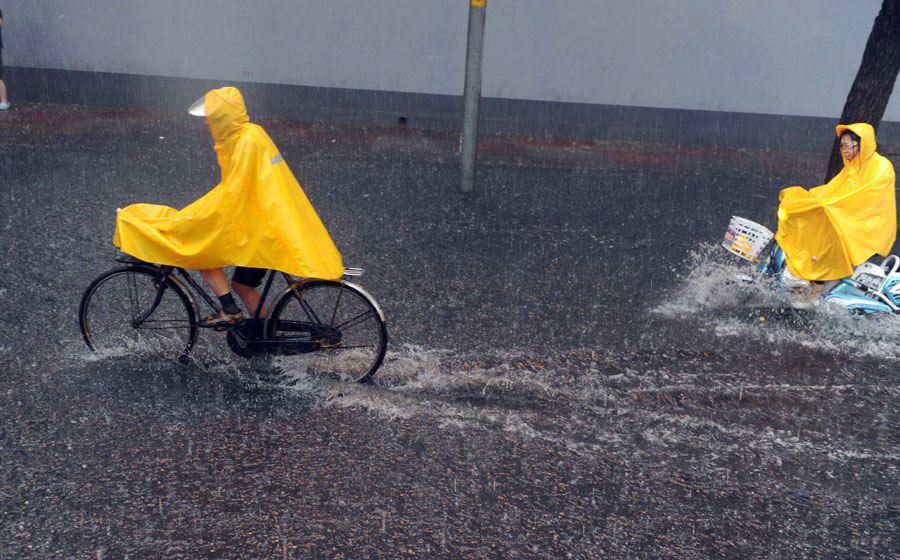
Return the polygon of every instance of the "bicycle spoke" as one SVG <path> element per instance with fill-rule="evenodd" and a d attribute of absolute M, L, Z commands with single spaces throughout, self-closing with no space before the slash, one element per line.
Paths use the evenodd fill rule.
<path fill-rule="evenodd" d="M 370 310 L 359 315 L 339 325 L 334 327 L 338 329 L 344 331 L 348 330 L 362 323 L 376 315 L 376 313 L 374 310 Z"/>
<path fill-rule="evenodd" d="M 314 324 L 322 324 L 314 310 L 311 306 L 305 299 L 300 299 L 299 303 L 310 322 Z"/>
<path fill-rule="evenodd" d="M 343 295 L 343 290 L 338 290 L 338 295 L 337 300 L 335 304 L 330 323 L 332 325 L 334 324 L 336 316 L 340 307 L 340 302 Z"/>

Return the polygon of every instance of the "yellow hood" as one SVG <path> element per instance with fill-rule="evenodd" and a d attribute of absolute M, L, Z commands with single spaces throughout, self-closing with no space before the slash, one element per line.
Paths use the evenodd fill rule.
<path fill-rule="evenodd" d="M 204 101 L 206 118 L 213 137 L 217 145 L 241 129 L 249 120 L 243 98 L 239 90 L 233 87 L 224 87 L 207 93 Z"/>
<path fill-rule="evenodd" d="M 843 156 L 844 166 L 840 173 L 826 184 L 807 191 L 800 187 L 791 187 L 781 191 L 776 240 L 785 252 L 788 267 L 796 276 L 809 280 L 833 280 L 851 275 L 854 267 L 876 254 L 888 256 L 896 237 L 895 175 L 891 162 L 877 153 L 874 130 L 871 125 L 864 123 L 849 124 L 836 127 L 838 139 L 847 128 L 861 137 L 858 155 L 850 162 Z"/>
<path fill-rule="evenodd" d="M 275 145 L 262 128 L 249 122 L 242 95 L 235 87 L 225 87 L 209 92 L 204 99 L 207 118 L 221 170 L 221 182 L 202 197 L 181 210 L 150 204 L 134 204 L 121 210 L 117 216 L 114 244 L 125 252 L 145 261 L 193 269 L 206 269 L 234 265 L 280 270 L 296 276 L 335 279 L 344 274 L 341 256 L 318 216 Z"/>

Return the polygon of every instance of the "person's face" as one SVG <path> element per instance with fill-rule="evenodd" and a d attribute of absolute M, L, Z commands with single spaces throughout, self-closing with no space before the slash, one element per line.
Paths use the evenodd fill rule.
<path fill-rule="evenodd" d="M 840 140 L 840 150 L 844 156 L 849 161 L 851 161 L 855 158 L 859 151 L 859 143 L 853 140 L 850 135 L 843 135 Z"/>

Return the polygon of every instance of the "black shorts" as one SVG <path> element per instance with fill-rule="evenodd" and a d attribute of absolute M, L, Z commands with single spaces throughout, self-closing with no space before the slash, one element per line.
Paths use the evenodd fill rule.
<path fill-rule="evenodd" d="M 262 280 L 266 273 L 267 269 L 254 268 L 237 266 L 232 276 L 232 282 L 236 282 L 255 288 L 261 284 Z"/>

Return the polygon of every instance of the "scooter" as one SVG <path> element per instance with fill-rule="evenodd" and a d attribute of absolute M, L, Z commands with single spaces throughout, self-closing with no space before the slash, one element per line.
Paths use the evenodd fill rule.
<path fill-rule="evenodd" d="M 877 313 L 900 313 L 900 257 L 891 254 L 879 264 L 864 262 L 857 267 L 851 277 L 827 283 L 819 300 L 844 307 L 850 314 L 859 317 Z M 755 278 L 743 275 L 739 278 L 746 282 L 754 282 L 764 277 L 774 278 L 781 293 L 785 295 L 809 286 L 808 282 L 794 277 L 787 268 L 784 252 L 774 239 L 774 233 L 765 227 L 750 220 L 733 216 L 726 231 L 722 244 L 729 252 L 753 263 L 760 272 Z"/>

